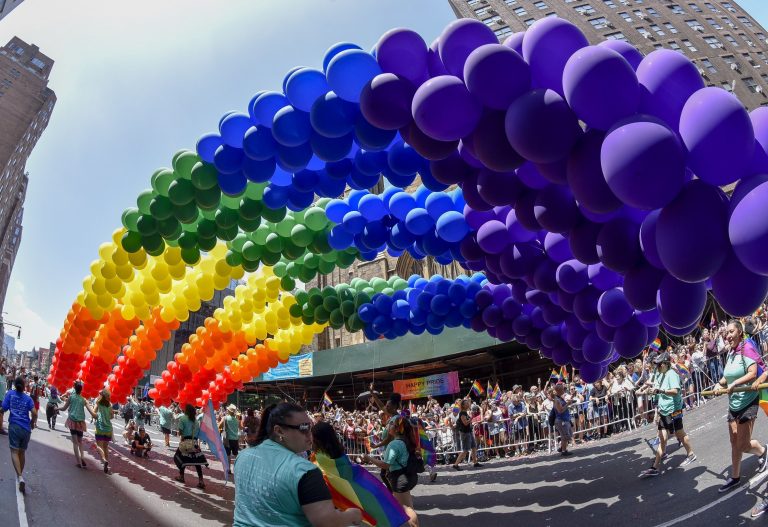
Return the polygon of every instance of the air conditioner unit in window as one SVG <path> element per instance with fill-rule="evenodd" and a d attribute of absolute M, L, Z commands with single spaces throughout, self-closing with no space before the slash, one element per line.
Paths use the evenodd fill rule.
<path fill-rule="evenodd" d="M 736 24 L 734 24 L 730 22 L 728 23 L 727 24 L 727 25 L 733 28 L 737 27 L 734 25 Z"/>
<path fill-rule="evenodd" d="M 606 24 L 608 28 L 613 29 L 615 29 L 615 25 L 613 23 L 609 22 Z"/>
<path fill-rule="evenodd" d="M 735 63 L 732 63 L 730 66 L 732 70 L 737 71 L 741 68 L 740 67 L 739 64 Z"/>
<path fill-rule="evenodd" d="M 696 26 L 695 25 L 694 30 L 702 33 L 704 32 L 704 28 L 701 26 Z"/>
<path fill-rule="evenodd" d="M 736 86 L 736 80 L 733 80 L 731 84 L 731 91 L 734 91 Z"/>
<path fill-rule="evenodd" d="M 592 13 L 585 11 L 581 11 L 581 14 L 584 16 L 591 16 Z"/>
<path fill-rule="evenodd" d="M 756 86 L 755 90 L 757 94 L 758 93 L 763 93 L 763 89 L 762 86 Z"/>
<path fill-rule="evenodd" d="M 708 78 L 708 74 L 707 73 L 704 69 L 700 68 L 698 68 L 698 71 L 703 78 Z"/>

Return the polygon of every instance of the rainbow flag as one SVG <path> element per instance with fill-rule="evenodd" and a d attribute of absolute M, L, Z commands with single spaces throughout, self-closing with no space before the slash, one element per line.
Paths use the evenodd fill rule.
<path fill-rule="evenodd" d="M 437 463 L 435 448 L 427 433 L 425 428 L 421 422 L 419 422 L 418 431 L 419 429 L 419 441 L 421 449 L 421 454 L 424 461 L 425 465 L 435 467 Z"/>
<path fill-rule="evenodd" d="M 678 374 L 684 377 L 690 377 L 691 375 L 689 368 L 684 365 L 684 364 L 679 363 L 675 365 L 676 371 L 677 369 Z"/>
<path fill-rule="evenodd" d="M 326 406 L 330 406 L 334 403 L 333 402 L 326 392 L 323 396 L 323 404 Z"/>
<path fill-rule="evenodd" d="M 561 381 L 562 379 L 559 373 L 553 368 L 551 372 L 550 379 L 551 380 L 557 381 Z"/>
<path fill-rule="evenodd" d="M 379 527 L 399 527 L 408 521 L 408 517 L 403 508 L 381 482 L 364 468 L 351 462 L 346 455 L 333 459 L 321 453 L 316 453 L 315 458 L 315 463 L 323 472 L 326 483 L 331 492 L 333 504 L 340 510 L 355 508 L 362 510 L 363 521 L 368 525 Z"/>
<path fill-rule="evenodd" d="M 764 389 L 762 389 L 761 391 L 760 389 L 759 400 L 759 406 L 763 409 L 767 416 L 768 414 L 768 390 Z"/>
<path fill-rule="evenodd" d="M 714 310 L 713 309 L 710 320 L 710 327 L 716 327 L 717 325 L 717 323 Z"/>
<path fill-rule="evenodd" d="M 498 383 L 499 382 L 497 382 L 493 390 L 493 399 L 496 401 L 500 401 L 502 398 L 502 392 Z"/>
<path fill-rule="evenodd" d="M 662 343 L 660 339 L 658 338 L 657 338 L 651 343 L 650 347 L 656 350 L 660 350 Z"/>
<path fill-rule="evenodd" d="M 478 380 L 474 380 L 471 390 L 472 393 L 477 396 L 482 396 L 485 392 L 485 391 L 481 384 Z"/>
<path fill-rule="evenodd" d="M 560 372 L 560 376 L 563 381 L 568 382 L 569 380 L 569 375 L 566 366 L 562 366 Z"/>
<path fill-rule="evenodd" d="M 493 391 L 492 386 L 490 382 L 490 380 L 487 381 L 486 392 L 489 399 L 493 396 L 492 395 Z"/>

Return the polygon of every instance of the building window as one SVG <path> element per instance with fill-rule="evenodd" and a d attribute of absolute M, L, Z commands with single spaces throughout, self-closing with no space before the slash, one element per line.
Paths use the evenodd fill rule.
<path fill-rule="evenodd" d="M 722 27 L 714 18 L 708 17 L 705 20 L 715 29 L 722 29 Z"/>
<path fill-rule="evenodd" d="M 711 11 L 717 13 L 719 13 L 719 11 L 712 3 L 708 2 L 704 2 L 705 7 L 706 7 Z"/>
<path fill-rule="evenodd" d="M 653 23 L 650 27 L 653 32 L 660 36 L 664 36 L 666 34 L 665 33 L 658 25 L 654 24 Z"/>
<path fill-rule="evenodd" d="M 747 88 L 751 93 L 758 93 L 757 89 L 758 85 L 756 81 L 751 77 L 741 79 Z"/>
<path fill-rule="evenodd" d="M 651 7 L 646 8 L 646 9 L 649 14 L 654 17 L 658 17 L 660 16 L 658 12 L 653 8 Z"/>
<path fill-rule="evenodd" d="M 704 58 L 700 60 L 700 61 L 705 70 L 710 73 L 716 73 L 717 71 L 713 64 L 711 62 L 708 58 Z"/>
<path fill-rule="evenodd" d="M 738 44 L 736 40 L 733 36 L 729 34 L 725 34 L 724 37 L 727 41 L 735 47 L 739 45 Z M 706 42 L 708 37 L 705 37 Z"/>
<path fill-rule="evenodd" d="M 688 5 L 693 12 L 702 12 L 701 8 L 696 4 L 694 3 L 688 3 Z"/>
<path fill-rule="evenodd" d="M 697 48 L 692 44 L 690 40 L 686 39 L 683 39 L 682 41 L 685 47 L 689 49 L 688 50 L 692 52 L 696 52 L 697 50 Z"/>
<path fill-rule="evenodd" d="M 618 40 L 628 42 L 628 40 L 624 34 L 623 33 L 619 31 L 620 32 L 616 32 L 605 35 L 606 39 L 613 40 Z"/>
<path fill-rule="evenodd" d="M 726 25 L 732 28 L 735 28 L 736 26 L 731 20 L 729 17 L 725 16 L 721 17 L 721 18 Z"/>
<path fill-rule="evenodd" d="M 537 1 L 533 3 L 533 6 L 540 10 L 544 10 L 548 8 L 547 4 L 543 1 Z"/>
<path fill-rule="evenodd" d="M 682 7 L 677 4 L 673 4 L 666 6 L 675 14 L 683 14 L 685 13 Z"/>
<path fill-rule="evenodd" d="M 651 33 L 646 29 L 642 27 L 638 28 L 637 29 L 637 30 L 644 38 L 653 40 L 654 39 Z"/>
<path fill-rule="evenodd" d="M 759 68 L 761 67 L 759 63 L 758 63 L 751 57 L 749 53 L 742 53 L 742 56 L 747 63 L 754 68 Z"/>
<path fill-rule="evenodd" d="M 524 21 L 524 24 L 528 27 L 529 27 L 537 20 L 534 18 L 529 18 Z"/>
<path fill-rule="evenodd" d="M 467 0 L 467 5 L 472 7 L 473 6 L 478 5 L 480 4 L 480 0 Z"/>
<path fill-rule="evenodd" d="M 668 44 L 669 48 L 676 51 L 681 52 L 682 52 L 680 45 L 675 41 L 670 41 Z"/>
<path fill-rule="evenodd" d="M 482 22 L 488 26 L 491 26 L 498 23 L 499 24 L 503 24 L 503 21 L 501 17 L 502 16 L 496 15 L 492 17 L 484 20 Z"/>
<path fill-rule="evenodd" d="M 690 19 L 685 21 L 686 24 L 694 30 L 701 32 L 703 32 L 704 28 L 703 27 L 698 20 L 692 19 Z"/>
<path fill-rule="evenodd" d="M 599 18 L 590 19 L 589 21 L 592 26 L 596 29 L 602 29 L 606 27 L 607 27 L 607 19 L 604 17 L 597 17 Z"/>
<path fill-rule="evenodd" d="M 712 36 L 705 36 L 704 40 L 710 47 L 715 49 L 724 47 L 723 46 L 721 42 L 716 38 Z"/>
<path fill-rule="evenodd" d="M 760 32 L 755 34 L 758 39 L 764 42 L 766 41 L 766 39 L 765 34 L 764 34 Z"/>
<path fill-rule="evenodd" d="M 749 47 L 754 47 L 754 43 L 752 41 L 747 35 L 743 33 L 739 33 L 739 35 Z"/>
<path fill-rule="evenodd" d="M 627 22 L 630 23 L 633 21 L 630 15 L 626 12 L 622 12 L 618 14 Z"/>
<path fill-rule="evenodd" d="M 729 11 L 735 13 L 736 11 L 736 10 L 730 2 L 722 2 L 722 6 Z"/>
<path fill-rule="evenodd" d="M 523 7 L 518 7 L 514 9 L 513 10 L 514 14 L 521 17 L 527 15 L 527 12 L 525 8 Z"/>
<path fill-rule="evenodd" d="M 575 6 L 574 9 L 579 13 L 583 15 L 590 15 L 595 13 L 595 11 L 593 7 L 588 4 L 584 4 L 579 6 Z"/>
<path fill-rule="evenodd" d="M 19 78 L 21 74 L 19 70 L 15 68 L 11 68 L 10 73 L 11 76 L 18 79 Z"/>
<path fill-rule="evenodd" d="M 37 58 L 33 58 L 31 61 L 32 64 L 41 70 L 45 68 L 45 64 L 44 62 Z"/>
<path fill-rule="evenodd" d="M 481 18 L 488 14 L 491 9 L 490 5 L 485 7 L 479 8 L 474 10 L 475 15 L 480 18 Z"/>
<path fill-rule="evenodd" d="M 755 53 L 757 56 L 763 63 L 768 64 L 768 58 L 764 52 L 759 51 Z"/>
<path fill-rule="evenodd" d="M 733 55 L 726 55 L 721 57 L 725 63 L 731 65 L 736 64 L 736 63 L 735 59 Z M 731 68 L 734 69 L 736 68 Z"/>
<path fill-rule="evenodd" d="M 667 22 L 663 25 L 667 28 L 671 34 L 675 34 L 679 32 L 678 31 L 674 25 L 671 23 Z"/>
<path fill-rule="evenodd" d="M 513 33 L 510 27 L 509 26 L 505 26 L 495 31 L 494 32 L 498 39 L 506 38 L 509 35 Z"/>
<path fill-rule="evenodd" d="M 505 4 L 508 5 L 513 5 L 517 4 L 517 0 L 505 0 Z"/>
<path fill-rule="evenodd" d="M 607 7 L 614 9 L 616 6 L 613 0 L 603 0 L 603 1 Z"/>
<path fill-rule="evenodd" d="M 764 73 L 760 75 L 761 79 L 764 83 L 768 84 L 768 73 Z"/>

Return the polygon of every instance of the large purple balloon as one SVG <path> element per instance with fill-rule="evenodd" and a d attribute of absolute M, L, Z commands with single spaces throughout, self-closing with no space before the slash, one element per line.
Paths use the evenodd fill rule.
<path fill-rule="evenodd" d="M 499 264 L 503 273 L 512 278 L 522 278 L 534 270 L 543 257 L 541 250 L 529 243 L 520 243 L 506 248 L 499 258 Z"/>
<path fill-rule="evenodd" d="M 645 57 L 637 69 L 637 76 L 642 88 L 642 92 L 640 111 L 658 117 L 668 124 L 673 130 L 677 130 L 681 113 L 686 102 L 692 94 L 704 87 L 704 82 L 695 65 L 683 54 L 669 49 L 658 49 Z"/>
<path fill-rule="evenodd" d="M 639 225 L 625 218 L 617 218 L 604 224 L 597 238 L 597 253 L 602 263 L 610 269 L 619 273 L 624 273 L 636 265 L 640 258 L 639 235 Z"/>
<path fill-rule="evenodd" d="M 712 277 L 712 291 L 715 298 L 723 309 L 731 315 L 739 317 L 751 315 L 765 300 L 768 293 L 768 277 L 756 274 L 747 269 L 731 251 L 719 270 Z"/>
<path fill-rule="evenodd" d="M 765 213 L 765 208 L 768 201 L 768 181 L 757 186 L 743 196 L 739 203 L 734 207 L 729 221 L 728 232 L 730 240 L 736 255 L 744 266 L 755 274 L 768 275 L 768 217 Z"/>
<path fill-rule="evenodd" d="M 490 220 L 481 226 L 477 232 L 477 240 L 481 249 L 490 254 L 500 254 L 510 243 L 505 224 L 497 220 Z"/>
<path fill-rule="evenodd" d="M 588 42 L 586 38 L 576 26 L 562 18 L 554 17 L 545 17 L 534 23 L 525 33 L 523 40 L 523 56 L 526 62 L 531 65 L 532 77 L 536 85 L 553 90 L 563 96 L 563 70 L 570 57 L 578 50 L 587 46 Z"/>
<path fill-rule="evenodd" d="M 560 366 L 564 366 L 570 363 L 571 358 L 571 354 L 569 348 L 561 343 L 559 343 L 556 347 L 552 348 L 552 360 L 556 365 Z"/>
<path fill-rule="evenodd" d="M 511 241 L 515 243 L 532 241 L 536 236 L 535 232 L 528 229 L 517 219 L 517 215 L 514 209 L 511 209 L 506 218 L 505 223 Z"/>
<path fill-rule="evenodd" d="M 392 73 L 383 73 L 375 77 L 364 87 L 360 97 L 360 109 L 367 121 L 376 127 L 386 130 L 397 130 L 407 125 L 412 121 L 411 106 L 416 89 L 414 85 L 409 81 Z"/>
<path fill-rule="evenodd" d="M 412 121 L 410 124 L 399 130 L 401 136 L 405 142 L 411 146 L 424 158 L 431 161 L 438 161 L 443 160 L 456 153 L 456 148 L 458 145 L 458 141 L 438 141 L 429 136 L 425 133 Z"/>
<path fill-rule="evenodd" d="M 517 98 L 507 111 L 505 125 L 507 139 L 514 149 L 525 158 L 535 163 L 553 163 L 566 157 L 582 132 L 576 116 L 559 94 L 551 90 L 535 89 Z"/>
<path fill-rule="evenodd" d="M 463 82 L 457 77 L 446 75 L 428 80 L 417 89 L 412 102 L 412 112 L 414 119 L 420 130 L 438 141 L 454 141 L 470 134 L 482 115 L 482 107 L 467 90 Z"/>
<path fill-rule="evenodd" d="M 601 291 L 606 291 L 621 285 L 622 279 L 621 275 L 609 269 L 599 262 L 588 266 L 588 278 L 595 288 Z"/>
<path fill-rule="evenodd" d="M 534 209 L 536 202 L 538 192 L 532 190 L 530 191 L 521 193 L 515 203 L 515 207 L 516 217 L 519 223 L 523 225 L 527 229 L 535 232 L 542 229 L 536 218 Z"/>
<path fill-rule="evenodd" d="M 465 82 L 470 93 L 476 97 L 486 107 L 497 110 L 506 110 L 515 99 L 529 90 L 531 83 L 531 78 L 529 66 L 517 52 L 500 44 L 486 44 L 475 49 L 469 56 L 465 64 L 463 73 Z"/>
<path fill-rule="evenodd" d="M 629 359 L 636 357 L 646 345 L 648 334 L 647 328 L 635 318 L 633 317 L 615 331 L 613 345 L 616 352 L 622 357 Z"/>
<path fill-rule="evenodd" d="M 640 89 L 633 67 L 618 53 L 605 47 L 587 46 L 575 52 L 568 61 L 563 72 L 563 87 L 565 98 L 578 117 L 592 129 L 607 130 L 618 121 L 636 113 L 640 98 Z"/>
<path fill-rule="evenodd" d="M 544 241 L 544 246 L 547 256 L 552 260 L 558 263 L 562 263 L 573 258 L 573 255 L 570 250 L 567 238 L 561 234 L 551 232 L 546 234 Z"/>
<path fill-rule="evenodd" d="M 571 193 L 566 186 L 552 185 L 539 192 L 534 205 L 534 214 L 537 221 L 543 228 L 551 232 L 563 233 L 571 229 L 578 221 L 580 217 L 576 204 Z"/>
<path fill-rule="evenodd" d="M 587 266 L 575 259 L 564 262 L 557 268 L 556 277 L 559 286 L 568 293 L 577 293 L 586 287 L 588 283 Z"/>
<path fill-rule="evenodd" d="M 449 156 L 443 159 L 430 161 L 430 170 L 434 179 L 443 184 L 450 185 L 462 183 L 473 174 L 473 170 L 459 155 L 454 149 L 453 153 Z"/>
<path fill-rule="evenodd" d="M 526 186 L 530 188 L 539 190 L 549 186 L 551 182 L 544 177 L 537 166 L 530 162 L 526 162 L 515 171 L 520 181 Z"/>
<path fill-rule="evenodd" d="M 656 308 L 646 311 L 636 311 L 635 314 L 636 318 L 642 323 L 647 326 L 658 326 L 661 322 L 660 314 Z"/>
<path fill-rule="evenodd" d="M 582 352 L 586 361 L 593 364 L 598 364 L 606 360 L 611 356 L 612 350 L 610 343 L 603 340 L 594 333 L 589 333 L 585 339 L 582 348 Z"/>
<path fill-rule="evenodd" d="M 577 294 L 574 301 L 574 314 L 578 317 L 579 321 L 586 323 L 592 322 L 598 318 L 597 304 L 601 293 L 592 287 L 587 287 Z"/>
<path fill-rule="evenodd" d="M 634 308 L 642 311 L 654 309 L 656 305 L 656 292 L 665 273 L 647 263 L 643 263 L 627 272 L 624 277 L 623 287 L 625 296 L 627 300 Z"/>
<path fill-rule="evenodd" d="M 438 40 L 438 46 L 439 56 L 444 66 L 451 75 L 462 78 L 465 64 L 470 54 L 477 48 L 486 44 L 497 44 L 498 40 L 493 32 L 488 26 L 476 19 L 462 18 L 449 24 L 443 31 Z"/>
<path fill-rule="evenodd" d="M 496 172 L 486 169 L 481 169 L 478 174 L 477 183 L 477 190 L 481 197 L 488 203 L 495 206 L 512 205 L 524 187 L 519 181 L 514 172 Z"/>
<path fill-rule="evenodd" d="M 679 128 L 680 135 L 688 150 L 688 165 L 699 178 L 713 185 L 720 186 L 734 182 L 745 175 L 752 159 L 755 145 L 755 136 L 749 115 L 737 97 L 722 88 L 708 87 L 696 92 L 688 99 L 681 114 Z"/>
<path fill-rule="evenodd" d="M 581 377 L 585 382 L 589 383 L 593 383 L 600 379 L 604 376 L 602 367 L 598 364 L 594 364 L 590 362 L 584 362 L 579 369 L 579 373 Z"/>
<path fill-rule="evenodd" d="M 575 258 L 586 264 L 597 264 L 600 260 L 597 251 L 597 240 L 603 226 L 584 219 L 582 222 L 568 232 L 569 246 Z"/>
<path fill-rule="evenodd" d="M 627 62 L 632 66 L 633 70 L 637 69 L 643 59 L 643 55 L 631 44 L 627 42 L 619 40 L 610 39 L 599 43 L 598 46 L 610 49 L 622 55 Z"/>
<path fill-rule="evenodd" d="M 513 149 L 506 138 L 505 125 L 506 112 L 486 109 L 470 137 L 476 157 L 485 167 L 498 172 L 505 172 L 513 170 L 523 165 L 525 159 Z"/>
<path fill-rule="evenodd" d="M 670 275 L 665 275 L 661 281 L 657 295 L 657 306 L 663 322 L 674 328 L 686 328 L 699 320 L 705 308 L 707 296 L 707 289 L 704 282 L 694 283 L 683 282 Z"/>
<path fill-rule="evenodd" d="M 390 30 L 383 34 L 376 45 L 376 58 L 383 72 L 393 73 L 409 80 L 414 84 L 421 83 L 427 75 L 427 55 L 428 49 L 426 43 L 419 34 L 412 30 L 400 28 Z"/>
<path fill-rule="evenodd" d="M 589 130 L 581 137 L 572 150 L 568 159 L 566 176 L 568 184 L 580 205 L 596 213 L 609 213 L 621 207 L 622 203 L 610 189 L 603 175 L 601 163 L 601 148 L 605 135 L 597 130 Z"/>
<path fill-rule="evenodd" d="M 662 207 L 671 201 L 681 189 L 685 180 L 685 155 L 677 135 L 665 125 L 639 117 L 619 124 L 606 136 L 601 149 L 601 163 L 605 180 L 612 192 L 625 203 L 634 207 L 648 210 Z"/>
<path fill-rule="evenodd" d="M 651 212 L 642 222 L 640 230 L 640 240 L 641 250 L 646 259 L 650 264 L 659 269 L 664 269 L 664 266 L 659 256 L 656 241 L 656 228 L 661 209 Z"/>
<path fill-rule="evenodd" d="M 678 197 L 660 212 L 656 228 L 656 244 L 659 256 L 666 269 L 675 277 L 686 282 L 700 282 L 712 276 L 723 263 L 728 249 L 727 217 L 728 211 L 727 199 L 721 190 L 708 184 L 701 180 L 693 180 L 686 185 Z"/>

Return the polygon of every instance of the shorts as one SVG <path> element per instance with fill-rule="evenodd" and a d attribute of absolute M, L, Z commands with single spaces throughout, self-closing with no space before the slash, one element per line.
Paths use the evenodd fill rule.
<path fill-rule="evenodd" d="M 228 456 L 233 455 L 237 455 L 239 451 L 239 440 L 228 440 L 224 442 L 225 450 Z"/>
<path fill-rule="evenodd" d="M 597 418 L 604 417 L 608 417 L 608 405 L 601 405 L 594 408 L 594 417 Z"/>
<path fill-rule="evenodd" d="M 477 444 L 474 436 L 472 432 L 459 432 L 459 451 L 464 452 L 469 452 L 473 449 L 477 448 Z"/>
<path fill-rule="evenodd" d="M 109 442 L 112 440 L 113 436 L 112 432 L 108 432 L 96 431 L 95 436 L 95 440 L 98 442 Z"/>
<path fill-rule="evenodd" d="M 26 450 L 31 436 L 31 431 L 27 430 L 15 423 L 9 425 L 8 429 L 9 443 L 10 448 L 16 450 Z"/>
<path fill-rule="evenodd" d="M 658 425 L 658 430 L 666 430 L 671 433 L 675 433 L 684 429 L 683 422 L 683 418 L 682 413 L 680 413 L 674 417 L 670 415 L 665 416 L 660 414 L 659 419 Z"/>
<path fill-rule="evenodd" d="M 727 418 L 728 422 L 737 422 L 739 425 L 756 419 L 759 406 L 759 397 L 755 397 L 752 403 L 740 410 L 736 411 L 729 409 L 728 417 Z"/>
<path fill-rule="evenodd" d="M 401 493 L 408 492 L 414 488 L 418 482 L 418 474 L 413 473 L 408 475 L 403 469 L 387 473 L 387 479 L 393 492 Z"/>
<path fill-rule="evenodd" d="M 39 400 L 34 400 L 34 407 L 36 411 L 39 411 L 40 405 L 40 404 Z"/>
<path fill-rule="evenodd" d="M 555 428 L 560 435 L 562 439 L 569 440 L 571 439 L 573 435 L 570 421 L 564 421 L 556 418 L 555 423 Z"/>
<path fill-rule="evenodd" d="M 165 427 L 161 427 L 161 432 L 164 434 L 169 435 L 171 434 L 171 430 L 169 428 Z"/>

